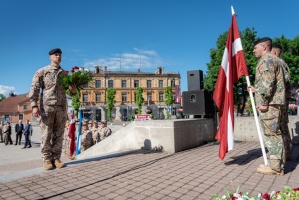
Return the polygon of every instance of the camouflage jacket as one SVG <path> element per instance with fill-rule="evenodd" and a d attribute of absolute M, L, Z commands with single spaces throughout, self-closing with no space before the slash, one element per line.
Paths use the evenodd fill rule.
<path fill-rule="evenodd" d="M 85 131 L 82 131 L 81 140 L 81 151 L 83 151 L 91 147 L 92 145 L 93 147 L 93 143 L 92 132 L 89 130 Z"/>
<path fill-rule="evenodd" d="M 290 75 L 290 71 L 288 66 L 283 59 L 280 59 L 282 63 L 285 80 L 285 91 L 286 99 L 288 99 L 288 101 L 291 97 L 291 90 Z"/>
<path fill-rule="evenodd" d="M 109 136 L 110 136 L 112 132 L 110 128 L 108 127 L 103 127 L 105 128 L 100 127 L 99 131 L 100 137 L 101 142 L 103 140 Z"/>
<path fill-rule="evenodd" d="M 66 106 L 66 96 L 65 89 L 60 83 L 60 74 L 64 74 L 64 70 L 60 67 L 58 68 L 48 65 L 43 68 L 39 69 L 34 76 L 32 80 L 32 83 L 29 94 L 29 97 L 31 101 L 31 106 L 34 107 L 38 106 L 38 100 L 40 100 L 40 105 L 51 105 Z M 42 89 L 41 94 L 39 97 L 40 93 L 40 89 Z"/>
<path fill-rule="evenodd" d="M 262 105 L 285 105 L 285 80 L 283 68 L 282 63 L 280 58 L 271 53 L 267 53 L 261 57 L 258 63 L 256 70 L 255 84 L 256 92 L 256 102 L 257 106 Z"/>

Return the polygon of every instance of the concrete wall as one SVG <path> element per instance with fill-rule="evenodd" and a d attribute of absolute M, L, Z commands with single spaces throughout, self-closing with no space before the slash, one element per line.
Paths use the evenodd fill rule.
<path fill-rule="evenodd" d="M 255 117 L 235 117 L 234 137 L 235 140 L 244 141 L 255 141 L 259 142 L 259 140 L 256 125 L 254 118 Z M 291 116 L 293 115 L 289 116 L 289 123 L 288 125 L 292 140 L 295 143 L 299 143 L 299 117 L 297 116 Z"/>
<path fill-rule="evenodd" d="M 143 148 L 149 150 L 153 149 L 162 150 L 166 152 L 173 153 L 192 148 L 197 147 L 208 142 L 214 141 L 215 132 L 214 121 L 213 119 L 178 119 L 174 120 L 159 120 L 139 121 L 135 121 L 115 132 L 109 137 L 77 156 L 78 159 L 101 155 L 113 152 L 139 149 Z"/>

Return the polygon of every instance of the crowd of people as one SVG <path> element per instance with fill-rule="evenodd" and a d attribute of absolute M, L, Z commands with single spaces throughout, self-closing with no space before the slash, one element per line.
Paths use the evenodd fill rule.
<path fill-rule="evenodd" d="M 26 120 L 26 122 L 25 126 L 23 125 L 22 120 L 18 120 L 20 121 L 14 126 L 16 135 L 16 140 L 15 145 L 21 145 L 22 134 L 23 135 L 25 136 L 25 140 L 24 147 L 21 149 L 30 148 L 31 148 L 31 138 L 33 131 L 31 124 L 29 120 Z M 13 142 L 11 138 L 12 132 L 11 123 L 8 121 L 1 121 L 0 124 L 0 142 L 5 144 L 6 145 L 11 144 L 9 145 L 13 145 Z"/>
<path fill-rule="evenodd" d="M 100 126 L 99 126 L 97 121 L 92 121 L 84 120 L 82 124 L 81 133 L 81 138 L 80 136 L 81 141 L 81 145 L 80 152 L 84 151 L 103 140 L 109 136 L 110 136 L 112 132 L 110 128 L 108 127 L 107 126 L 107 122 L 105 121 L 100 122 Z M 75 156 L 75 154 L 71 152 L 71 139 L 69 136 L 69 128 L 70 123 L 71 122 L 67 121 L 65 126 L 64 141 L 64 145 L 65 153 L 69 159 L 73 160 Z M 78 123 L 76 123 L 75 139 L 75 143 L 77 141 L 78 127 Z"/>

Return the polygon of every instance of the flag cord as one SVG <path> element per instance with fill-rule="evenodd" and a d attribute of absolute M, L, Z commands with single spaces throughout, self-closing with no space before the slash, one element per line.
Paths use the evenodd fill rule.
<path fill-rule="evenodd" d="M 250 88 L 249 95 L 250 93 L 250 98 L 252 105 L 252 107 L 253 111 L 256 124 L 257 129 L 260 142 L 261 147 L 264 160 L 264 164 L 267 165 L 268 165 L 268 163 L 266 155 L 265 148 L 263 140 L 261 133 L 260 125 L 259 122 L 256 110 L 255 102 L 254 102 L 252 90 Z M 248 86 L 250 86 L 249 76 L 246 76 L 247 87 Z"/>

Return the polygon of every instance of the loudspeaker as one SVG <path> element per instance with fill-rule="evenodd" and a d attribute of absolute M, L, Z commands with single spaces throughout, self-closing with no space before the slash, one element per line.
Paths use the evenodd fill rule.
<path fill-rule="evenodd" d="M 187 71 L 188 90 L 189 91 L 203 90 L 204 89 L 203 76 L 203 71 L 199 70 L 194 70 L 192 71 Z"/>
<path fill-rule="evenodd" d="M 210 92 L 206 90 L 197 90 L 195 91 L 186 91 L 182 93 L 183 97 L 182 99 L 183 101 L 183 111 L 184 115 L 214 115 L 215 107 L 214 102 L 212 98 L 212 92 Z"/>

